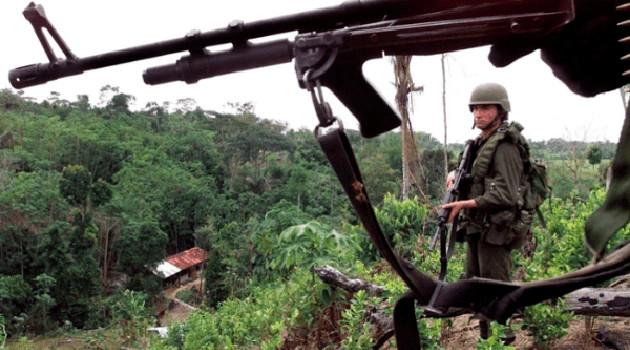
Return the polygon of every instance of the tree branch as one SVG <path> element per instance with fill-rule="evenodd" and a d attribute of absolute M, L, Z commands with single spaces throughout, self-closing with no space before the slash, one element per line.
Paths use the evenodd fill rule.
<path fill-rule="evenodd" d="M 351 279 L 333 267 L 327 265 L 319 268 L 315 268 L 316 273 L 324 283 L 338 287 L 350 292 L 356 292 L 360 290 L 365 290 L 366 294 L 371 296 L 380 297 L 386 289 L 384 287 L 366 283 L 359 279 Z"/>

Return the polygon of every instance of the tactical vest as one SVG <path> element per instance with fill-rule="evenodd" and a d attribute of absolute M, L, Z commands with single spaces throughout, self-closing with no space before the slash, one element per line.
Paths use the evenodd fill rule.
<path fill-rule="evenodd" d="M 475 198 L 484 194 L 485 188 L 485 180 L 490 174 L 495 153 L 500 143 L 505 142 L 510 142 L 518 145 L 520 155 L 522 159 L 528 155 L 529 149 L 525 139 L 521 134 L 522 127 L 518 122 L 513 122 L 509 124 L 505 123 L 498 128 L 481 146 L 476 153 L 476 157 L 473 163 L 470 175 L 470 186 L 468 194 L 468 198 Z M 489 217 L 488 213 L 473 209 L 465 213 L 467 233 L 478 233 L 487 231 L 488 226 L 494 224 L 504 227 L 487 239 L 492 243 L 499 244 L 510 244 L 513 236 L 502 231 L 514 231 L 517 226 L 522 226 L 527 223 L 531 224 L 531 215 L 526 215 L 529 217 L 521 217 L 527 214 L 521 211 L 523 204 L 524 187 L 523 185 L 524 177 L 520 181 L 517 207 L 493 213 Z M 514 242 L 517 246 L 521 242 Z M 526 227 L 522 227 L 521 231 L 526 229 Z"/>
<path fill-rule="evenodd" d="M 520 132 L 523 128 L 518 122 L 513 122 L 509 124 L 505 123 L 497 129 L 495 133 L 477 150 L 476 158 L 473 163 L 470 175 L 472 182 L 469 194 L 469 198 L 473 198 L 484 194 L 484 178 L 488 176 L 494 156 L 499 144 L 504 141 L 508 141 L 520 145 L 519 149 L 529 150 L 525 139 Z"/>

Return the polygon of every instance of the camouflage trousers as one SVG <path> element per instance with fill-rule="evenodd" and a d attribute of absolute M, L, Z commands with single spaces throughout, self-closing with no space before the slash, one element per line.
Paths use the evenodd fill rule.
<path fill-rule="evenodd" d="M 510 252 L 510 248 L 506 245 L 497 245 L 488 243 L 481 239 L 481 234 L 468 234 L 466 237 L 467 246 L 466 259 L 466 278 L 480 277 L 510 282 L 510 272 L 512 268 L 512 261 Z"/>

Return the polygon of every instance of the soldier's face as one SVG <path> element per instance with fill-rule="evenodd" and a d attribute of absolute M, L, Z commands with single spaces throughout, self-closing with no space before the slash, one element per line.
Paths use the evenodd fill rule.
<path fill-rule="evenodd" d="M 483 104 L 485 105 L 477 105 L 473 106 L 473 113 L 475 120 L 475 124 L 479 129 L 484 130 L 491 126 L 492 122 L 496 119 L 499 113 L 498 107 L 495 105 L 489 105 Z"/>

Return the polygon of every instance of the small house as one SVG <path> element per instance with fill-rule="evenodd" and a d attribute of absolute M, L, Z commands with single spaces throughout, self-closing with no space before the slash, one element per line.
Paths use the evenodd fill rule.
<path fill-rule="evenodd" d="M 200 271 L 205 270 L 209 257 L 206 251 L 198 247 L 195 247 L 188 250 L 166 257 L 157 267 L 154 271 L 155 274 L 164 278 L 163 283 L 164 287 L 171 285 L 179 286 L 183 282 L 189 279 L 196 279 L 200 275 Z"/>

